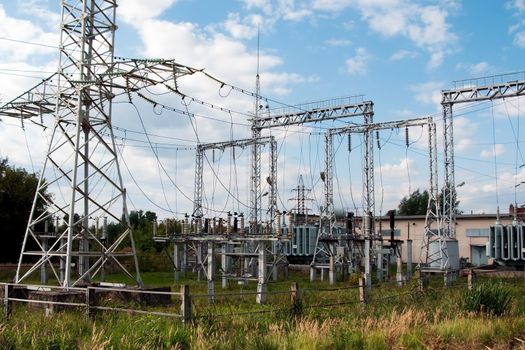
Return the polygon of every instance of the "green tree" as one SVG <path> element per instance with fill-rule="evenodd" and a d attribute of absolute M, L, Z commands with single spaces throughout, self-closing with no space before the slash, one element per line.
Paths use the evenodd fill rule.
<path fill-rule="evenodd" d="M 426 214 L 429 198 L 429 193 L 425 190 L 422 192 L 418 189 L 407 197 L 405 197 L 399 202 L 397 214 L 400 215 L 424 215 Z"/>
<path fill-rule="evenodd" d="M 0 246 L 0 262 L 16 262 L 18 259 L 22 243 L 38 183 L 38 178 L 36 174 L 28 173 L 24 168 L 17 168 L 8 164 L 8 158 L 0 159 L 0 234 L 2 237 L 2 243 Z M 40 197 L 37 201 L 35 209 L 35 216 L 38 216 L 45 212 L 47 208 L 44 201 Z M 42 232 L 44 229 L 42 222 L 41 227 L 35 227 L 36 231 Z M 50 199 L 51 195 L 44 192 L 44 196 Z"/>
<path fill-rule="evenodd" d="M 399 204 L 397 214 L 400 215 L 425 215 L 427 211 L 429 198 L 429 193 L 426 189 L 422 192 L 418 189 L 409 196 L 402 199 Z M 457 215 L 463 213 L 459 208 L 460 201 L 457 198 L 457 193 L 455 189 L 452 191 L 453 201 L 453 209 Z M 438 198 L 440 205 L 440 211 L 443 212 L 443 205 L 442 201 L 443 195 L 443 190 L 439 193 Z"/>

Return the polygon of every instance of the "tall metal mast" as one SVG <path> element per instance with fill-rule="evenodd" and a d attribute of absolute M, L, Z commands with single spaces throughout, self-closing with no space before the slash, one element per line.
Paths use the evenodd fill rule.
<path fill-rule="evenodd" d="M 258 232 L 258 226 L 261 215 L 262 200 L 261 185 L 261 158 L 260 145 L 256 143 L 253 143 L 252 148 L 251 160 L 252 164 L 250 177 L 251 181 L 250 196 L 250 223 L 251 233 L 254 234 Z M 260 93 L 259 56 L 260 34 L 258 29 L 257 44 L 257 66 L 255 88 L 254 115 L 252 126 L 252 139 L 257 140 L 261 135 L 261 130 L 257 127 L 260 109 Z"/>

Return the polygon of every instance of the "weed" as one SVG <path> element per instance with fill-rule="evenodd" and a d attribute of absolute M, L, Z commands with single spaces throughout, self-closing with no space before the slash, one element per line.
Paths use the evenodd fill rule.
<path fill-rule="evenodd" d="M 464 293 L 463 300 L 463 307 L 465 311 L 479 313 L 485 313 L 498 316 L 503 315 L 507 310 L 511 301 L 511 292 L 509 288 L 497 283 L 484 282 L 475 286 L 472 290 L 468 290 Z"/>

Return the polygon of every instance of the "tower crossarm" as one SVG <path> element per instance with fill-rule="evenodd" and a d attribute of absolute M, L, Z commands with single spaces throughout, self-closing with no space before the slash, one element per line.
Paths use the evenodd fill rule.
<path fill-rule="evenodd" d="M 354 104 L 343 104 L 334 106 L 310 109 L 308 110 L 301 110 L 293 112 L 266 116 L 257 118 L 254 122 L 257 129 L 263 129 L 293 125 L 318 122 L 359 116 L 373 114 L 373 102 L 369 101 L 366 101 Z"/>
<path fill-rule="evenodd" d="M 520 96 L 525 95 L 525 80 L 517 80 L 508 82 L 482 86 L 474 86 L 442 91 L 442 104 L 449 104 L 473 102 Z"/>
<path fill-rule="evenodd" d="M 274 140 L 274 136 L 268 137 L 260 137 L 254 140 L 253 138 L 242 139 L 219 142 L 198 144 L 197 147 L 200 151 L 204 151 L 214 149 L 222 149 L 234 147 L 245 147 L 250 146 L 254 144 L 269 144 Z"/>
<path fill-rule="evenodd" d="M 55 111 L 58 74 L 55 73 L 30 89 L 8 102 L 0 105 L 0 116 L 11 117 L 26 119 L 34 117 L 38 117 L 44 114 L 48 114 Z"/>
<path fill-rule="evenodd" d="M 331 128 L 326 132 L 334 135 L 338 135 L 350 133 L 361 133 L 378 130 L 391 129 L 407 127 L 420 126 L 428 125 L 433 122 L 431 117 L 423 117 L 419 118 L 404 120 L 383 122 L 359 125 L 355 125 L 339 128 Z"/>
<path fill-rule="evenodd" d="M 76 104 L 75 90 L 80 89 L 94 89 L 104 91 L 109 98 L 130 93 L 154 86 L 161 86 L 173 92 L 181 94 L 178 89 L 178 79 L 186 75 L 191 75 L 203 70 L 179 64 L 175 60 L 153 59 L 126 59 L 116 61 L 104 72 L 94 75 L 93 79 L 85 80 L 70 74 L 55 73 L 41 82 L 12 100 L 0 106 L 0 116 L 28 119 L 54 113 L 57 107 L 68 107 Z M 59 92 L 59 85 L 62 87 Z"/>

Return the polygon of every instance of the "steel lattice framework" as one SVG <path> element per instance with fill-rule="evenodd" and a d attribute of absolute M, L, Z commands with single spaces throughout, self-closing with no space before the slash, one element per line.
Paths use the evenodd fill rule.
<path fill-rule="evenodd" d="M 420 118 L 389 122 L 371 123 L 372 115 L 364 118 L 369 121 L 362 125 L 356 125 L 339 128 L 333 128 L 328 130 L 325 135 L 325 210 L 323 214 L 322 231 L 316 243 L 316 249 L 323 249 L 319 243 L 319 239 L 325 237 L 333 235 L 333 227 L 335 223 L 333 192 L 333 136 L 346 134 L 359 133 L 363 134 L 364 142 L 363 197 L 364 205 L 363 232 L 365 240 L 365 277 L 369 283 L 371 270 L 370 261 L 370 241 L 376 237 L 372 225 L 374 221 L 375 211 L 374 182 L 373 141 L 373 131 L 421 126 L 428 126 L 429 140 L 429 150 L 430 193 L 425 226 L 425 236 L 432 232 L 440 232 L 438 217 L 435 208 L 437 204 L 437 193 L 435 181 L 437 181 L 436 150 L 435 124 L 431 118 Z M 316 261 L 317 257 L 322 255 L 315 251 L 312 266 L 325 263 Z M 434 223 L 438 224 L 436 231 L 431 228 Z M 334 249 L 326 249 L 322 251 L 333 251 Z"/>
<path fill-rule="evenodd" d="M 441 263 L 441 269 L 447 269 L 449 268 L 446 244 L 446 238 L 455 238 L 456 210 L 456 191 L 454 165 L 454 143 L 453 120 L 453 107 L 455 104 L 477 102 L 521 96 L 525 95 L 525 74 L 522 72 L 475 79 L 464 80 L 455 82 L 456 87 L 453 89 L 442 91 L 442 102 L 444 125 L 443 131 L 444 141 L 444 179 L 442 205 L 443 206 L 442 227 L 442 232 L 438 235 L 432 235 L 431 240 L 439 240 L 441 247 L 441 254 L 444 258 Z M 429 258 L 428 261 L 433 260 Z"/>
<path fill-rule="evenodd" d="M 284 111 L 266 113 L 268 115 L 261 115 L 257 112 L 255 117 L 252 121 L 252 137 L 255 139 L 261 137 L 261 131 L 266 129 L 326 121 L 361 116 L 372 119 L 373 115 L 373 102 L 369 101 L 362 101 L 357 103 L 351 102 L 356 97 L 350 97 L 316 102 L 303 105 L 299 105 L 286 107 Z M 255 144 L 253 147 L 251 176 L 252 180 L 252 188 L 251 192 L 252 204 L 252 213 L 251 217 L 252 231 L 254 227 L 253 222 L 257 223 L 260 216 L 256 214 L 260 211 L 260 202 L 257 203 L 256 198 L 260 201 L 261 195 L 261 185 L 260 178 L 261 170 L 259 146 Z M 261 110 L 260 99 L 256 97 L 256 111 Z M 273 222 L 273 215 L 270 220 Z"/>
<path fill-rule="evenodd" d="M 14 100 L 0 107 L 0 115 L 23 119 L 40 118 L 47 114 L 53 114 L 54 122 L 47 152 L 24 239 L 16 275 L 16 282 L 20 283 L 39 268 L 44 270 L 48 267 L 59 284 L 66 288 L 88 282 L 109 263 L 118 267 L 140 286 L 142 285 L 129 218 L 126 200 L 126 190 L 123 185 L 112 127 L 112 101 L 116 96 L 124 94 L 131 100 L 131 93 L 146 87 L 160 84 L 178 92 L 177 78 L 199 71 L 179 64 L 172 60 L 151 60 L 114 58 L 115 14 L 117 5 L 115 0 L 92 0 L 74 1 L 62 0 L 62 11 L 59 67 L 57 72 Z M 98 224 L 98 218 L 108 219 L 117 224 L 121 230 L 107 241 L 98 234 L 98 227 L 90 227 L 90 219 L 95 219 Z M 45 232 L 41 227 L 50 220 L 56 221 L 55 232 Z M 37 204 L 43 201 L 47 207 L 47 211 L 39 213 Z M 22 263 L 33 263 L 26 273 L 21 270 Z M 130 245 L 129 249 L 123 246 L 127 240 Z M 131 258 L 132 264 L 125 263 Z"/>
<path fill-rule="evenodd" d="M 194 190 L 194 210 L 193 215 L 196 217 L 202 217 L 203 215 L 202 203 L 203 187 L 203 171 L 205 151 L 214 149 L 221 150 L 236 147 L 243 148 L 256 145 L 261 146 L 266 144 L 270 144 L 270 164 L 269 168 L 270 172 L 268 180 L 269 186 L 269 209 L 272 218 L 277 206 L 276 182 L 277 180 L 277 144 L 274 137 L 270 136 L 271 137 L 260 137 L 256 139 L 244 139 L 218 142 L 198 144 L 196 151 L 195 181 Z"/>

